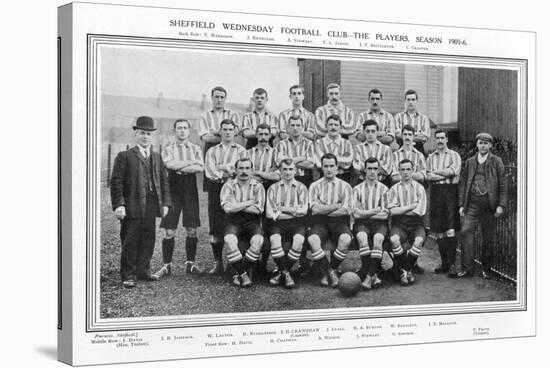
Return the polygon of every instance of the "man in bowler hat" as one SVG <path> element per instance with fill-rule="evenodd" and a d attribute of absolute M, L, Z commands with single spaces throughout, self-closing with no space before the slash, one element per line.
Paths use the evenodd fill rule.
<path fill-rule="evenodd" d="M 490 270 L 493 265 L 494 242 L 496 221 L 502 215 L 507 204 L 508 195 L 507 179 L 505 175 L 502 159 L 489 152 L 493 141 L 492 135 L 485 133 L 479 133 L 476 137 L 476 142 L 478 153 L 466 161 L 459 183 L 459 215 L 464 218 L 462 229 L 463 246 L 462 253 L 462 271 L 458 273 L 458 277 L 473 277 L 474 265 L 474 235 L 479 224 L 481 225 L 482 237 L 483 242 L 481 259 L 482 269 L 481 278 L 490 279 Z"/>
<path fill-rule="evenodd" d="M 156 279 L 150 272 L 150 262 L 154 251 L 156 218 L 167 214 L 170 204 L 170 195 L 166 169 L 159 153 L 152 151 L 152 134 L 156 130 L 152 117 L 142 116 L 137 119 L 134 127 L 136 146 L 128 150 L 119 153 L 114 162 L 111 181 L 111 196 L 112 206 L 116 216 L 121 222 L 121 229 L 120 233 L 122 246 L 121 255 L 121 265 L 120 269 L 123 286 L 129 288 L 135 287 L 137 280 L 152 281 Z"/>

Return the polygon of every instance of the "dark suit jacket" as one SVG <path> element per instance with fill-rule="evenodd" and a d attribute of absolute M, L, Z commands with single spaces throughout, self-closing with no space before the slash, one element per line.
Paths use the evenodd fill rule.
<path fill-rule="evenodd" d="M 125 206 L 126 210 L 126 216 L 129 218 L 145 218 L 147 191 L 148 193 L 148 184 L 145 158 L 141 154 L 137 146 L 125 151 L 121 152 L 116 156 L 112 172 L 111 183 L 111 199 L 113 211 L 120 206 Z M 161 217 L 162 206 L 171 206 L 169 187 L 167 173 L 166 169 L 159 153 L 155 152 L 151 150 L 153 184 L 157 194 L 159 212 L 156 216 Z"/>
<path fill-rule="evenodd" d="M 486 164 L 486 170 L 485 174 L 487 183 L 488 196 L 489 202 L 493 211 L 499 206 L 506 208 L 508 199 L 508 193 L 507 178 L 505 174 L 504 166 L 501 158 L 489 152 Z M 459 207 L 467 208 L 469 200 L 469 194 L 478 163 L 476 155 L 466 160 L 465 166 L 461 173 L 461 177 L 459 183 Z"/>

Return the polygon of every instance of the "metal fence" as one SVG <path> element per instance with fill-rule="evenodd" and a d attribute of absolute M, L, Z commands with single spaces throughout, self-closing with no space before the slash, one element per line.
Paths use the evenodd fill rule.
<path fill-rule="evenodd" d="M 497 221 L 495 232 L 495 242 L 493 259 L 494 259 L 493 271 L 503 277 L 513 282 L 517 282 L 517 255 L 518 251 L 517 224 L 517 166 L 505 166 L 505 174 L 508 180 L 508 188 L 509 198 L 505 213 Z M 475 255 L 477 264 L 481 258 L 482 238 L 479 228 L 475 236 Z"/>

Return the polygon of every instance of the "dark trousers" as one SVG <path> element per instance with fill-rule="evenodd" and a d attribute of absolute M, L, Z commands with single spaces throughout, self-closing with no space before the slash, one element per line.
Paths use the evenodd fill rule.
<path fill-rule="evenodd" d="M 474 236 L 478 226 L 481 225 L 482 237 L 482 249 L 481 262 L 484 270 L 488 270 L 492 267 L 494 248 L 494 241 L 496 222 L 493 211 L 489 203 L 487 196 L 480 196 L 470 195 L 470 199 L 468 206 L 465 210 L 465 217 L 462 228 L 462 258 L 463 270 L 470 273 L 474 271 Z"/>
<path fill-rule="evenodd" d="M 121 229 L 120 233 L 122 248 L 120 270 L 122 280 L 137 279 L 135 278 L 145 276 L 150 273 L 150 262 L 154 251 L 156 232 L 155 233 L 156 218 L 159 211 L 157 197 L 154 193 L 147 196 L 147 200 L 145 217 L 141 218 L 126 218 L 121 221 Z"/>

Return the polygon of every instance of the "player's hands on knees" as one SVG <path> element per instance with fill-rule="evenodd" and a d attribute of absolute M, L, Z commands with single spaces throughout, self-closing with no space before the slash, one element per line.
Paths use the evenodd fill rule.
<path fill-rule="evenodd" d="M 497 218 L 501 217 L 504 212 L 504 211 L 503 207 L 499 206 L 496 209 L 494 216 L 496 218 Z"/>
<path fill-rule="evenodd" d="M 168 206 L 163 206 L 162 209 L 162 217 L 164 217 L 168 214 L 169 208 Z"/>
<path fill-rule="evenodd" d="M 119 207 L 115 209 L 115 216 L 116 216 L 118 220 L 122 220 L 125 218 L 126 214 L 125 207 L 123 206 L 119 206 Z"/>

